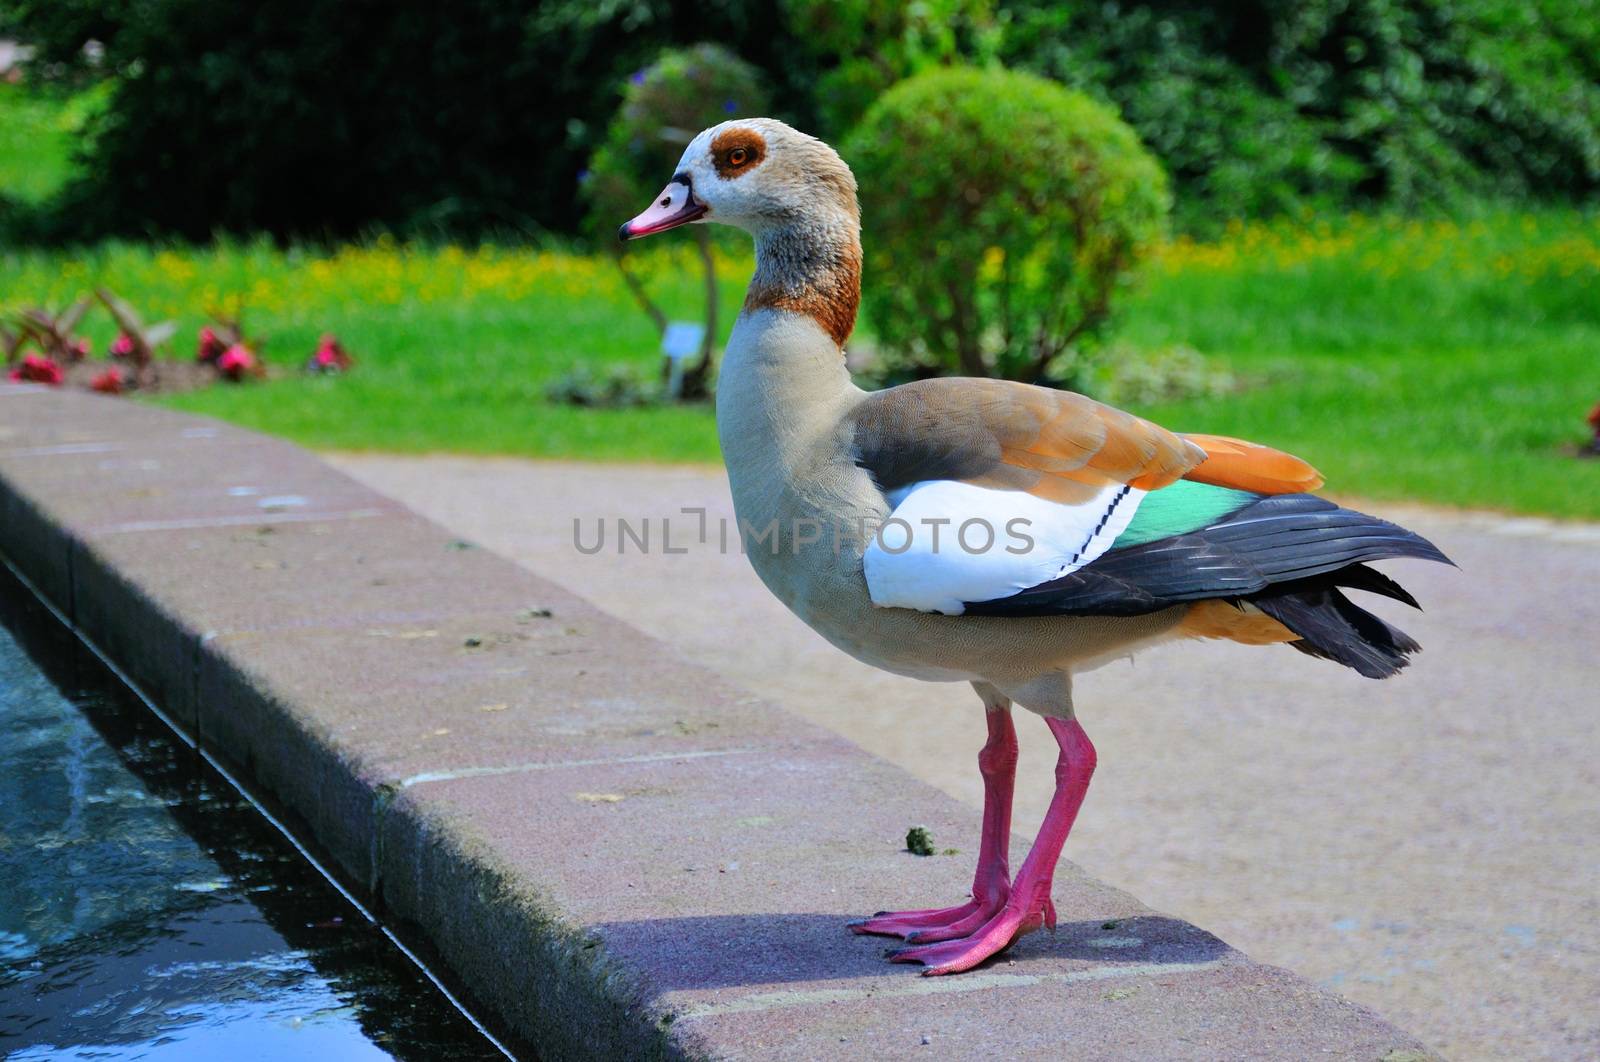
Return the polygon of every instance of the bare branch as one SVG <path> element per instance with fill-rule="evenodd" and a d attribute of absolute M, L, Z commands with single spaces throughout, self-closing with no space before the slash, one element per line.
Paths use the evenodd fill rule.
<path fill-rule="evenodd" d="M 612 252 L 612 257 L 630 292 L 657 329 L 658 334 L 665 334 L 668 322 L 664 313 L 649 296 L 642 282 L 626 265 L 624 251 L 619 248 Z"/>

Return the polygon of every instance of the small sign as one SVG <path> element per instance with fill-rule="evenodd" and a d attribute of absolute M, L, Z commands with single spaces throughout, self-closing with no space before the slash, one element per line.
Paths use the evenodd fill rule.
<path fill-rule="evenodd" d="M 665 356 L 675 362 L 699 353 L 706 330 L 702 324 L 693 322 L 670 322 L 664 333 L 662 341 L 662 351 Z"/>

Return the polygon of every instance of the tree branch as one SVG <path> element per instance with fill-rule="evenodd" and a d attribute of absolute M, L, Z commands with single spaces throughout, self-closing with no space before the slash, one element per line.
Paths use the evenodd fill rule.
<path fill-rule="evenodd" d="M 709 231 L 703 226 L 695 230 L 696 240 L 702 261 L 704 273 L 706 306 L 705 313 L 705 327 L 699 359 L 691 371 L 685 374 L 684 398 L 702 398 L 708 391 L 708 383 L 711 373 L 717 328 L 719 294 L 716 275 L 714 256 Z"/>
<path fill-rule="evenodd" d="M 625 252 L 618 249 L 611 252 L 613 259 L 624 279 L 626 285 L 636 300 L 655 326 L 659 334 L 664 334 L 668 323 L 665 314 L 649 297 L 642 282 L 625 264 Z"/>

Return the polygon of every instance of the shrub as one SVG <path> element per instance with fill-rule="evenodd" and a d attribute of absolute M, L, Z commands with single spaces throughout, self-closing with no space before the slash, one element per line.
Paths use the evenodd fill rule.
<path fill-rule="evenodd" d="M 861 185 L 868 280 L 867 313 L 892 365 L 915 374 L 936 368 L 1029 381 L 1057 379 L 1070 368 L 1062 355 L 1097 336 L 1109 318 L 1117 295 L 1163 232 L 1169 197 L 1164 173 L 1130 128 L 1107 107 L 1043 79 L 1022 73 L 959 68 L 928 72 L 899 84 L 877 101 L 848 140 L 844 151 Z"/>
<path fill-rule="evenodd" d="M 632 293 L 662 334 L 669 322 L 626 263 L 625 246 L 614 238 L 615 227 L 647 206 L 674 172 L 688 142 L 703 129 L 732 117 L 765 115 L 768 102 L 759 72 L 723 47 L 701 43 L 691 48 L 668 50 L 647 68 L 632 75 L 623 91 L 623 101 L 583 179 L 584 194 L 590 206 L 589 222 L 599 244 L 610 249 Z M 683 374 L 681 396 L 696 399 L 707 394 L 717 327 L 717 287 L 709 226 L 700 225 L 692 230 L 701 254 L 705 278 L 704 336 L 698 361 Z"/>
<path fill-rule="evenodd" d="M 270 6 L 193 0 L 0 0 L 0 34 L 38 47 L 29 78 L 108 79 L 109 106 L 80 139 L 86 155 L 74 193 L 47 209 L 33 201 L 60 165 L 35 160 L 21 189 L 0 196 L 0 234 L 35 239 L 158 232 L 206 239 L 216 230 L 341 237 L 377 225 L 413 232 L 474 235 L 578 228 L 578 174 L 602 138 L 625 78 L 663 48 L 714 39 L 764 73 L 787 121 L 830 138 L 842 136 L 876 96 L 899 80 L 935 66 L 1000 59 L 1113 103 L 1169 171 L 1185 208 L 1180 220 L 1205 229 L 1209 218 L 1270 215 L 1311 205 L 1416 207 L 1472 196 L 1582 200 L 1600 193 L 1600 24 L 1593 0 L 1308 0 L 1293 4 L 1158 0 L 792 0 L 760 5 L 737 0 L 467 0 L 445 5 L 433 0 L 280 0 Z M 104 44 L 99 62 L 83 52 L 89 38 Z"/>
<path fill-rule="evenodd" d="M 1046 0 L 1002 0 L 1007 26 L 1001 58 L 1113 102 L 1167 167 L 1182 194 L 1183 220 L 1205 230 L 1208 218 L 1267 215 L 1309 205 L 1351 206 L 1382 202 L 1408 210 L 1466 196 L 1580 198 L 1600 192 L 1600 26 L 1591 3 L 1545 0 L 1318 0 L 1292 4 L 1131 0 L 1063 5 Z"/>
<path fill-rule="evenodd" d="M 1241 389 L 1241 381 L 1225 368 L 1213 365 L 1194 348 L 1184 345 L 1147 350 L 1118 341 L 1109 347 L 1093 368 L 1092 384 L 1087 390 L 1101 400 L 1123 408 L 1138 408 L 1193 399 L 1221 399 Z"/>
<path fill-rule="evenodd" d="M 639 408 L 659 404 L 664 397 L 659 383 L 642 379 L 632 365 L 614 364 L 597 368 L 588 364 L 579 364 L 547 385 L 544 392 L 547 400 L 555 404 L 604 409 Z"/>
<path fill-rule="evenodd" d="M 813 132 L 826 138 L 845 135 L 881 94 L 899 80 L 930 68 L 968 62 L 984 63 L 993 59 L 1002 37 L 1002 26 L 995 13 L 993 0 L 923 0 L 914 4 L 896 0 L 785 0 L 786 24 L 796 46 L 815 61 L 819 71 L 809 80 L 818 123 Z"/>
<path fill-rule="evenodd" d="M 690 11 L 677 1 L 497 0 L 350 2 L 346 0 L 281 0 L 268 6 L 195 0 L 0 0 L 0 23 L 39 47 L 45 74 L 73 59 L 89 35 L 105 44 L 98 70 L 115 76 L 107 109 L 85 138 L 81 176 L 43 220 L 30 221 L 20 206 L 0 207 L 0 219 L 40 239 L 159 233 L 206 239 L 218 230 L 318 237 L 354 235 L 374 225 L 427 236 L 576 231 L 579 221 L 578 175 L 617 103 L 617 85 L 664 46 L 708 38 L 725 40 L 758 65 L 776 66 L 787 45 L 776 10 L 735 0 L 703 0 Z"/>

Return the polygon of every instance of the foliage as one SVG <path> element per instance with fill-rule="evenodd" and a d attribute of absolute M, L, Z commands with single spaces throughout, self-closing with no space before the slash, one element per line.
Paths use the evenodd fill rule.
<path fill-rule="evenodd" d="M 82 130 L 86 156 L 74 194 L 43 213 L 34 207 L 63 171 L 58 161 L 7 169 L 6 151 L 63 136 L 11 107 L 12 87 L 0 85 L 0 188 L 20 203 L 0 204 L 0 226 L 41 239 L 156 231 L 206 239 L 215 230 L 338 237 L 380 226 L 413 233 L 484 235 L 579 228 L 578 176 L 619 104 L 618 86 L 664 48 L 714 39 L 762 72 L 786 121 L 838 140 L 883 89 L 928 67 L 1003 60 L 1113 103 L 1171 173 L 1184 225 L 1206 230 L 1222 218 L 1381 203 L 1411 211 L 1466 197 L 1580 200 L 1600 194 L 1600 9 L 1595 0 L 1315 0 L 1294 4 L 1159 0 L 921 0 L 788 0 L 778 5 L 730 0 L 465 0 L 456 6 L 409 0 L 377 5 L 324 0 L 283 0 L 264 18 L 253 5 L 187 0 L 0 0 L 0 29 L 39 46 L 38 72 L 70 83 L 108 73 L 109 112 Z M 106 44 L 102 62 L 86 68 L 81 45 L 91 37 Z"/>
<path fill-rule="evenodd" d="M 135 0 L 7 0 L 0 4 L 0 36 L 22 38 L 37 49 L 34 62 L 46 72 L 74 77 L 93 73 L 88 46 L 94 41 L 102 46 L 114 40 L 134 15 Z"/>
<path fill-rule="evenodd" d="M 593 157 L 584 180 L 584 194 L 599 214 L 595 224 L 611 237 L 617 224 L 641 210 L 674 172 L 686 145 L 698 131 L 733 117 L 764 115 L 769 104 L 759 71 L 718 44 L 701 44 L 687 48 L 666 50 L 647 67 L 632 74 L 623 89 L 621 104 L 608 126 L 605 139 Z"/>
<path fill-rule="evenodd" d="M 629 287 L 660 333 L 666 332 L 667 319 L 626 265 L 623 246 L 612 235 L 616 226 L 645 207 L 673 174 L 688 142 L 701 130 L 735 116 L 765 115 L 768 100 L 758 71 L 718 45 L 702 44 L 690 48 L 669 50 L 628 80 L 622 103 L 584 177 L 583 188 L 590 207 L 590 226 L 599 230 L 599 242 L 612 251 Z M 699 398 L 708 392 L 716 330 L 717 286 L 708 226 L 695 228 L 705 280 L 704 338 L 697 362 L 684 373 L 682 397 Z"/>
<path fill-rule="evenodd" d="M 1006 0 L 1004 59 L 1113 101 L 1171 172 L 1187 209 L 1184 220 L 1205 227 L 1205 218 L 1272 215 L 1308 202 L 1343 204 L 1383 202 L 1409 210 L 1467 196 L 1583 198 L 1600 190 L 1600 11 L 1592 0 L 1323 0 L 1290 5 L 1120 0 L 1104 4 Z"/>
<path fill-rule="evenodd" d="M 899 84 L 873 106 L 844 146 L 862 188 L 868 270 L 895 283 L 868 284 L 867 314 L 880 342 L 901 364 L 1034 381 L 1066 369 L 1061 356 L 1098 335 L 1112 312 L 1114 301 L 1161 234 L 1168 206 L 1165 176 L 1128 127 L 1107 107 L 1030 74 L 957 68 L 927 72 Z"/>
<path fill-rule="evenodd" d="M 94 114 L 104 105 L 109 85 L 98 85 L 76 94 L 54 89 L 41 90 L 22 84 L 9 84 L 0 79 L 0 227 L 6 223 L 6 214 L 21 213 L 51 197 L 67 180 L 71 172 L 73 147 Z"/>
<path fill-rule="evenodd" d="M 7 363 L 12 362 L 31 343 L 44 357 L 61 364 L 80 360 L 89 353 L 89 342 L 77 335 L 77 329 L 92 303 L 88 297 L 80 297 L 58 312 L 35 306 L 16 311 L 12 323 L 14 327 L 3 332 Z"/>
<path fill-rule="evenodd" d="M 1194 348 L 1181 344 L 1154 350 L 1142 350 L 1126 343 L 1117 343 L 1108 348 L 1097 361 L 1089 380 L 1088 390 L 1101 400 L 1120 407 L 1144 407 L 1199 398 L 1220 399 L 1243 388 L 1240 382 L 1228 369 L 1217 367 Z"/>
<path fill-rule="evenodd" d="M 1001 25 L 995 13 L 993 0 L 924 0 L 915 4 L 894 0 L 785 0 L 784 7 L 789 31 L 820 68 L 811 88 L 818 121 L 816 133 L 826 138 L 840 137 L 848 132 L 882 93 L 898 81 L 932 67 L 969 63 L 984 64 L 994 57 L 1001 40 Z"/>
<path fill-rule="evenodd" d="M 233 381 L 266 375 L 254 348 L 260 341 L 246 343 L 235 330 L 226 342 L 209 327 L 201 329 L 197 366 L 185 366 L 162 356 L 177 327 L 171 320 L 147 326 L 131 304 L 104 286 L 97 286 L 92 296 L 82 295 L 58 313 L 35 305 L 8 313 L 0 305 L 0 346 L 9 379 L 69 386 L 85 386 L 102 393 L 119 394 L 130 388 L 146 392 L 183 390 L 212 383 L 218 377 Z M 85 334 L 94 323 L 86 316 L 98 302 L 114 327 L 114 338 L 104 347 L 108 361 L 92 361 L 93 344 Z M 348 356 L 339 368 L 348 368 Z"/>
<path fill-rule="evenodd" d="M 128 360 L 134 367 L 136 379 L 145 377 L 160 348 L 176 331 L 175 323 L 168 321 L 146 326 L 138 314 L 128 302 L 104 287 L 96 288 L 95 295 L 115 321 L 119 329 L 118 336 L 110 348 L 112 355 Z"/>
<path fill-rule="evenodd" d="M 625 364 L 610 364 L 597 368 L 584 362 L 552 381 L 545 389 L 545 396 L 551 403 L 593 408 L 616 409 L 648 406 L 660 403 L 665 396 L 659 383 L 648 380 L 633 366 Z"/>
<path fill-rule="evenodd" d="M 337 0 L 283 0 L 266 13 L 255 5 L 189 0 L 142 0 L 106 8 L 117 23 L 105 29 L 103 69 L 116 74 L 106 112 L 94 124 L 79 176 L 34 228 L 35 236 L 57 239 L 156 232 L 203 240 L 218 231 L 337 236 L 382 226 L 424 234 L 574 231 L 578 218 L 578 173 L 617 101 L 616 86 L 664 45 L 706 37 L 727 40 L 759 65 L 774 65 L 783 42 L 774 10 L 731 0 L 554 0 L 531 7 L 520 0 L 466 0 L 449 6 L 423 0 L 358 5 Z M 76 18 L 53 18 L 57 0 L 37 0 L 10 9 L 15 28 L 49 55 L 70 55 L 85 33 Z M 96 5 L 73 1 L 72 11 L 93 11 Z"/>

